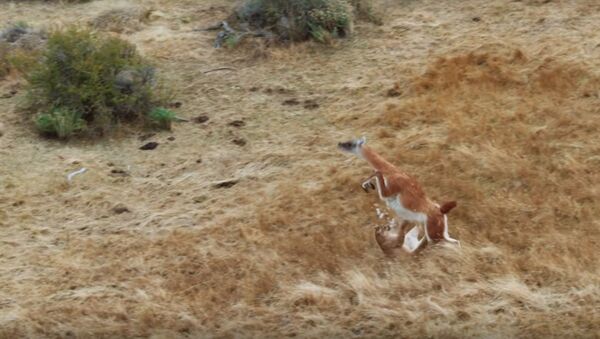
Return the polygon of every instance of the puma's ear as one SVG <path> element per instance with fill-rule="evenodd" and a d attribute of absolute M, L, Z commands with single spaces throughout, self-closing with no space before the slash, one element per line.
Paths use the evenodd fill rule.
<path fill-rule="evenodd" d="M 442 214 L 446 214 L 450 212 L 451 210 L 457 206 L 457 205 L 456 201 L 451 201 L 443 204 L 440 208 L 440 210 Z"/>

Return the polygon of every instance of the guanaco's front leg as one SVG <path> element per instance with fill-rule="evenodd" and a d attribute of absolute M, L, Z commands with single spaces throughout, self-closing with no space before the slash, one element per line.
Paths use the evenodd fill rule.
<path fill-rule="evenodd" d="M 373 185 L 373 181 L 375 177 L 375 173 L 374 173 L 362 182 L 361 186 L 365 192 L 369 192 L 369 189 L 374 189 L 376 188 L 374 184 Z"/>
<path fill-rule="evenodd" d="M 377 171 L 372 175 L 375 177 L 376 187 L 380 197 L 382 200 L 391 196 L 394 194 L 387 185 L 386 181 L 382 173 L 378 171 Z"/>

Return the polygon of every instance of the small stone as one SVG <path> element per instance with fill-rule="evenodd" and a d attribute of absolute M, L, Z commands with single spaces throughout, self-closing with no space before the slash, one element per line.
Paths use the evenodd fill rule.
<path fill-rule="evenodd" d="M 245 140 L 241 138 L 237 138 L 231 141 L 236 145 L 241 146 L 245 146 L 247 144 L 246 140 Z"/>
<path fill-rule="evenodd" d="M 319 104 L 315 102 L 317 101 L 311 100 L 305 100 L 304 104 L 304 108 L 307 109 L 314 109 L 319 108 Z"/>
<path fill-rule="evenodd" d="M 227 124 L 230 126 L 231 126 L 239 128 L 245 126 L 245 122 L 241 120 L 235 120 Z"/>
<path fill-rule="evenodd" d="M 178 101 L 170 103 L 170 105 L 169 106 L 173 108 L 180 108 L 182 105 L 182 103 Z"/>
<path fill-rule="evenodd" d="M 201 116 L 196 117 L 192 119 L 193 122 L 198 123 L 204 123 L 208 121 L 209 119 L 209 117 L 205 115 L 201 115 Z"/>
<path fill-rule="evenodd" d="M 3 123 L 0 122 L 0 137 L 4 135 L 5 131 L 5 127 Z"/>
<path fill-rule="evenodd" d="M 228 180 L 225 180 L 214 183 L 213 186 L 215 188 L 230 188 L 237 184 L 238 182 L 238 180 L 232 179 Z"/>
<path fill-rule="evenodd" d="M 389 89 L 386 94 L 387 97 L 397 97 L 401 95 L 403 93 L 396 87 Z"/>
<path fill-rule="evenodd" d="M 479 17 L 473 17 L 472 20 L 474 22 L 480 22 L 481 20 L 481 18 Z"/>
<path fill-rule="evenodd" d="M 120 203 L 116 205 L 112 208 L 112 211 L 116 214 L 129 213 L 131 212 L 124 204 Z"/>
<path fill-rule="evenodd" d="M 111 169 L 110 175 L 114 177 L 124 177 L 129 176 L 129 173 L 127 171 L 120 169 L 113 169 L 112 171 Z"/>
<path fill-rule="evenodd" d="M 167 138 L 167 140 L 172 141 L 174 141 L 176 138 L 172 136 L 171 136 Z"/>
<path fill-rule="evenodd" d="M 198 164 L 202 163 L 202 159 L 197 159 L 196 162 Z"/>
<path fill-rule="evenodd" d="M 296 99 L 294 98 L 291 99 L 288 99 L 282 102 L 282 105 L 292 106 L 293 105 L 297 105 L 301 103 Z"/>
<path fill-rule="evenodd" d="M 193 198 L 194 203 L 201 203 L 207 200 L 209 198 L 206 196 L 198 196 Z"/>
<path fill-rule="evenodd" d="M 139 148 L 141 150 L 152 150 L 156 149 L 159 144 L 156 142 L 149 142 Z"/>

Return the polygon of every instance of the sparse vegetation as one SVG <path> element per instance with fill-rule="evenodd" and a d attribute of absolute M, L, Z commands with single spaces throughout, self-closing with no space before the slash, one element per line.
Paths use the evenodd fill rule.
<path fill-rule="evenodd" d="M 369 22 L 379 25 L 383 24 L 382 18 L 382 14 L 370 0 L 349 0 L 349 1 L 353 8 L 355 17 L 359 20 L 363 20 Z"/>
<path fill-rule="evenodd" d="M 56 118 L 77 113 L 75 129 L 66 128 L 60 136 L 66 137 L 76 130 L 81 130 L 79 123 L 81 119 L 96 132 L 103 133 L 107 131 L 118 122 L 146 121 L 149 112 L 160 104 L 161 99 L 156 90 L 154 68 L 137 53 L 134 46 L 117 38 L 100 36 L 85 30 L 70 29 L 66 31 L 53 33 L 49 38 L 47 49 L 37 63 L 24 71 L 28 84 L 28 98 L 32 109 L 36 111 L 55 112 L 44 116 L 43 121 L 51 121 L 51 115 Z M 41 132 L 49 132 L 46 128 Z"/>
<path fill-rule="evenodd" d="M 7 75 L 11 70 L 27 64 L 36 57 L 41 49 L 45 46 L 46 40 L 46 35 L 43 31 L 38 31 L 29 26 L 26 22 L 20 21 L 8 26 L 0 32 L 0 79 Z"/>
<path fill-rule="evenodd" d="M 274 38 L 279 41 L 302 41 L 310 39 L 325 43 L 339 37 L 344 37 L 352 32 L 354 17 L 374 22 L 379 22 L 373 6 L 368 0 L 296 0 L 292 1 L 278 0 L 248 0 L 235 9 L 235 13 L 229 18 L 229 22 L 241 32 L 226 32 L 225 41 L 233 41 L 237 42 L 247 35 L 248 30 L 259 33 L 259 35 Z"/>
<path fill-rule="evenodd" d="M 110 9 L 103 12 L 89 23 L 95 29 L 109 31 L 119 33 L 132 33 L 140 30 L 143 22 L 147 20 L 147 18 L 151 11 L 149 10 L 138 7 L 133 7 L 129 8 L 124 8 Z"/>

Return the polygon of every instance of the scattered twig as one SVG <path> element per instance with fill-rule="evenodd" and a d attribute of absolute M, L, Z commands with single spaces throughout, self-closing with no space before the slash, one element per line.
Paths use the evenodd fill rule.
<path fill-rule="evenodd" d="M 85 173 L 87 170 L 87 168 L 82 168 L 78 170 L 68 174 L 67 177 L 67 181 L 70 183 L 72 180 L 74 176 Z"/>
<path fill-rule="evenodd" d="M 220 22 L 214 25 L 210 26 L 209 26 L 205 28 L 200 28 L 194 29 L 191 31 L 215 31 L 221 29 L 223 26 L 223 22 Z"/>
<path fill-rule="evenodd" d="M 227 32 L 231 34 L 232 33 L 236 33 L 236 31 L 229 26 L 229 24 L 225 21 L 223 21 L 222 24 L 223 29 Z"/>
<path fill-rule="evenodd" d="M 218 68 L 209 70 L 202 72 L 205 74 L 218 71 L 228 70 L 233 71 L 238 71 L 234 68 L 228 67 L 222 67 Z"/>
<path fill-rule="evenodd" d="M 174 118 L 175 121 L 180 122 L 189 122 L 189 120 L 187 119 L 176 116 Z"/>

